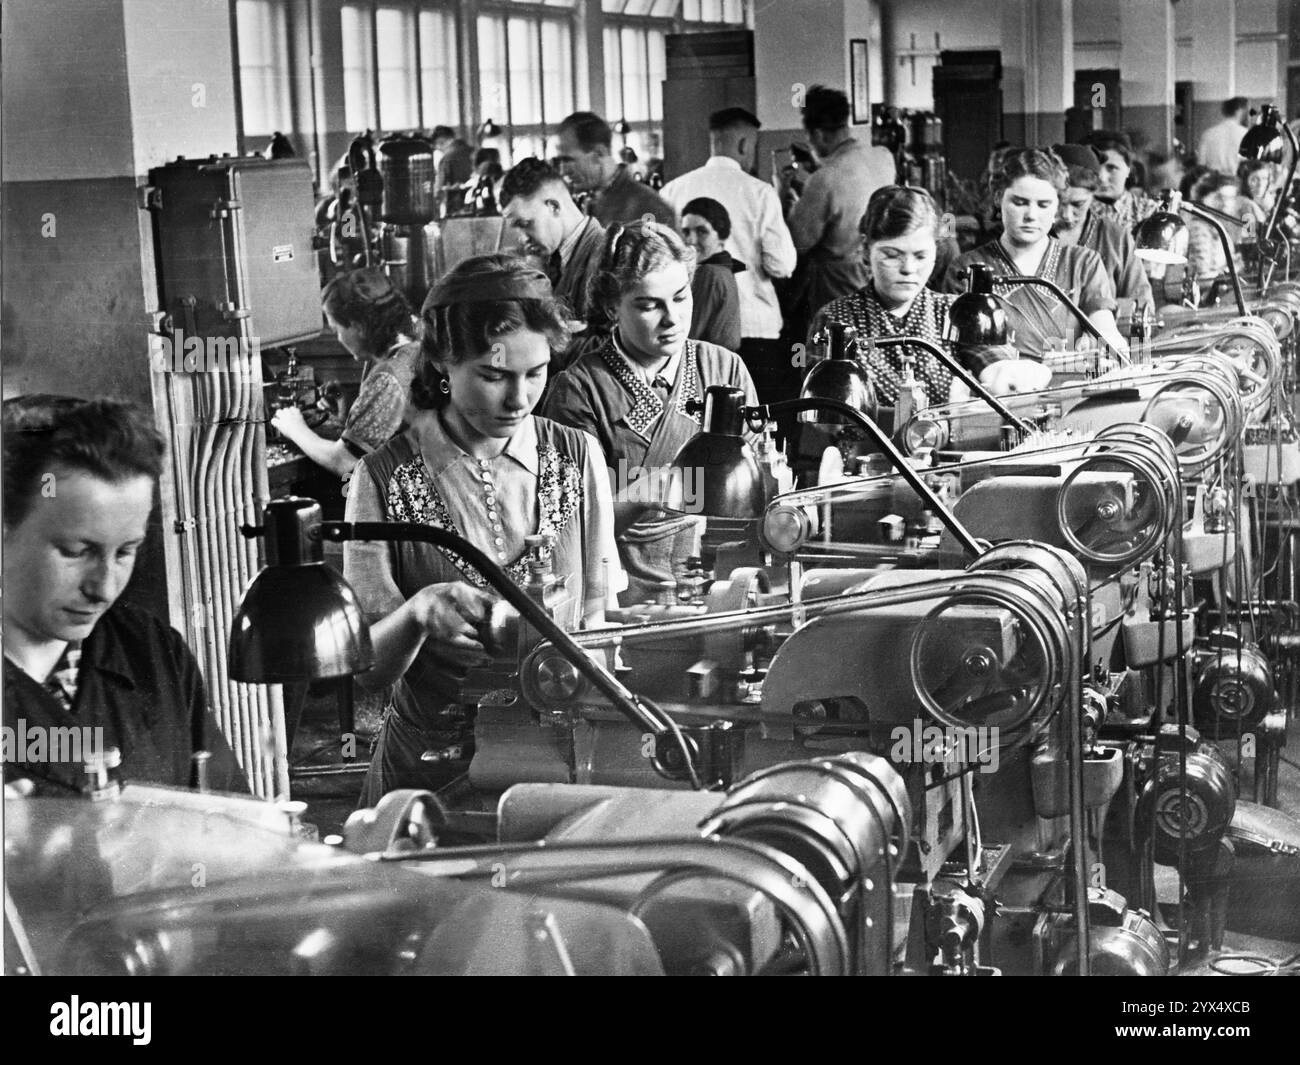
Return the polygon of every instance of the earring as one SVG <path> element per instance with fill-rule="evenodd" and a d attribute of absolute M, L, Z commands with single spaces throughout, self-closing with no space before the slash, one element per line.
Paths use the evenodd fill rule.
<path fill-rule="evenodd" d="M 439 393 L 445 396 L 450 395 L 451 390 L 449 380 L 444 377 L 439 382 Z"/>

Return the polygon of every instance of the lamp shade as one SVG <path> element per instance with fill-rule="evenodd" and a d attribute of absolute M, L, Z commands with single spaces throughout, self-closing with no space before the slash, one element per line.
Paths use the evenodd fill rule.
<path fill-rule="evenodd" d="M 1259 122 L 1247 129 L 1238 149 L 1241 157 L 1250 160 L 1260 160 L 1272 163 L 1282 163 L 1285 159 L 1287 144 L 1281 129 L 1282 122 L 1280 114 L 1273 105 L 1263 105 Z"/>
<path fill-rule="evenodd" d="M 501 128 L 493 119 L 488 118 L 480 126 L 478 132 L 480 140 L 499 137 L 502 132 Z"/>
<path fill-rule="evenodd" d="M 673 461 L 665 504 L 669 509 L 721 518 L 752 519 L 761 514 L 767 502 L 762 473 L 755 455 L 742 435 L 745 427 L 743 390 L 714 384 L 705 390 L 703 431 L 686 442 Z"/>
<path fill-rule="evenodd" d="M 1135 252 L 1139 258 L 1155 263 L 1180 264 L 1187 262 L 1187 249 L 1189 236 L 1186 225 L 1176 212 L 1177 206 L 1171 203 L 1172 210 L 1165 208 L 1155 212 L 1139 224 L 1135 231 Z"/>
<path fill-rule="evenodd" d="M 971 263 L 968 270 L 967 291 L 957 297 L 949 309 L 946 338 L 963 347 L 981 347 L 1002 346 L 1008 344 L 1008 322 L 1002 302 L 993 290 L 994 276 L 991 267 L 982 263 Z"/>
<path fill-rule="evenodd" d="M 323 547 L 310 531 L 321 522 L 320 505 L 311 500 L 290 497 L 269 502 L 262 515 L 267 564 L 249 586 L 236 613 L 229 642 L 229 673 L 232 680 L 253 683 L 290 683 L 362 673 L 373 667 L 373 650 L 366 620 L 356 595 L 343 578 L 323 562 Z"/>
<path fill-rule="evenodd" d="M 815 364 L 806 376 L 800 394 L 800 398 L 824 400 L 829 399 L 845 403 L 869 417 L 874 417 L 878 410 L 878 399 L 870 378 L 857 361 L 846 358 L 830 358 Z M 848 417 L 830 410 L 801 411 L 797 416 L 801 421 L 826 425 L 853 424 Z"/>

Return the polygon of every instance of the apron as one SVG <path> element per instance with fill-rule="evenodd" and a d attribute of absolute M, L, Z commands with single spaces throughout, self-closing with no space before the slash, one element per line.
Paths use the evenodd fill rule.
<path fill-rule="evenodd" d="M 689 557 L 700 554 L 702 535 L 705 523 L 702 517 L 651 511 L 616 536 L 624 569 L 628 578 L 628 588 L 619 596 L 621 606 L 632 606 L 654 598 L 663 582 L 674 579 L 674 570 L 680 568 Z M 649 446 L 642 464 L 647 470 L 669 467 L 683 445 L 702 430 L 701 416 L 684 414 L 680 408 L 688 398 L 702 399 L 701 374 L 695 344 L 689 341 L 676 380 L 659 417 L 647 429 L 653 434 L 648 437 Z"/>

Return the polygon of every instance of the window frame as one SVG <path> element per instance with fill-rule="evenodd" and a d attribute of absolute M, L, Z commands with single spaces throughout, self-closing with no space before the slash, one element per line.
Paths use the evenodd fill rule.
<path fill-rule="evenodd" d="M 480 0 L 473 10 L 477 54 L 478 19 L 497 19 L 504 25 L 502 61 L 507 75 L 503 81 L 506 115 L 479 113 L 479 124 L 491 119 L 503 127 L 504 132 L 497 140 L 503 148 L 503 165 L 508 167 L 518 162 L 514 148 L 517 140 L 540 140 L 542 146 L 541 157 L 546 157 L 548 141 L 560 122 L 547 122 L 548 109 L 543 24 L 548 22 L 560 26 L 568 38 L 568 64 L 562 75 L 567 77 L 567 110 L 570 114 L 581 95 L 577 84 L 580 19 L 585 14 L 584 0 L 576 0 L 569 6 L 541 3 L 536 0 Z M 515 110 L 510 58 L 511 50 L 509 26 L 511 18 L 527 22 L 536 48 L 536 81 L 534 87 L 540 122 L 514 123 L 513 117 Z M 476 55 L 477 105 L 482 112 L 482 66 Z M 587 4 L 600 0 L 586 0 Z"/>
<path fill-rule="evenodd" d="M 464 123 L 465 108 L 464 93 L 460 89 L 462 62 L 461 22 L 466 15 L 465 7 L 456 0 L 347 0 L 339 8 L 340 19 L 344 6 L 357 7 L 369 15 L 371 53 L 368 68 L 371 97 L 367 128 L 382 133 L 432 129 L 435 124 L 446 124 L 458 127 Z M 414 82 L 412 97 L 417 123 L 413 126 L 386 127 L 382 123 L 383 99 L 380 82 L 378 12 L 380 8 L 401 10 L 406 22 L 406 30 L 412 38 L 411 58 L 413 63 L 411 72 Z M 425 113 L 425 91 L 424 42 L 420 30 L 420 15 L 426 12 L 437 12 L 450 17 L 449 24 L 452 31 L 452 64 L 458 89 L 455 98 L 456 120 L 448 123 L 446 115 L 429 115 Z M 364 131 L 348 129 L 348 133 L 355 135 Z M 343 55 L 345 69 L 347 56 Z"/>

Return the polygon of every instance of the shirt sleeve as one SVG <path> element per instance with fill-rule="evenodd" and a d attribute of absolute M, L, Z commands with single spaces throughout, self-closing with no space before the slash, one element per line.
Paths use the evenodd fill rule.
<path fill-rule="evenodd" d="M 580 379 L 568 370 L 557 375 L 546 395 L 538 414 L 561 424 L 582 430 L 600 439 L 599 424 L 588 390 Z"/>
<path fill-rule="evenodd" d="M 805 254 L 820 243 L 828 224 L 828 182 L 819 174 L 813 174 L 808 181 L 800 198 L 791 210 L 788 220 L 788 226 L 794 247 L 798 253 Z"/>
<path fill-rule="evenodd" d="M 366 455 L 384 445 L 399 429 L 409 396 L 393 374 L 377 369 L 363 382 L 356 401 L 350 408 L 341 438 Z"/>
<path fill-rule="evenodd" d="M 622 569 L 614 534 L 615 529 L 611 486 L 598 441 L 588 433 L 583 433 L 585 448 L 582 474 L 586 512 L 584 518 L 583 550 L 584 558 L 584 592 L 583 615 L 602 609 L 618 607 L 618 593 L 627 588 L 627 577 Z"/>
<path fill-rule="evenodd" d="M 1150 281 L 1136 254 L 1134 238 L 1129 234 L 1120 229 L 1118 236 L 1118 246 L 1119 268 L 1116 295 L 1135 300 L 1139 306 L 1154 304 L 1154 299 Z"/>
<path fill-rule="evenodd" d="M 725 341 L 725 318 L 726 288 L 716 269 L 699 267 L 695 275 L 692 286 L 694 301 L 690 335 L 694 339 L 729 348 Z"/>
<path fill-rule="evenodd" d="M 759 193 L 759 241 L 761 265 L 764 272 L 771 278 L 781 279 L 791 277 L 797 264 L 797 252 L 788 227 L 782 215 L 779 198 L 774 188 L 764 185 Z"/>
<path fill-rule="evenodd" d="M 390 614 L 406 601 L 396 582 L 392 564 L 392 546 L 383 542 L 347 541 L 344 545 L 344 576 L 355 592 L 368 619 L 372 622 Z M 353 476 L 346 501 L 345 518 L 347 522 L 386 521 L 387 517 L 379 489 L 371 472 L 364 464 L 360 464 Z"/>
<path fill-rule="evenodd" d="M 1114 285 L 1100 257 L 1090 249 L 1080 248 L 1081 255 L 1078 267 L 1079 305 L 1086 316 L 1099 311 L 1109 311 L 1113 313 L 1116 309 L 1116 301 Z"/>

